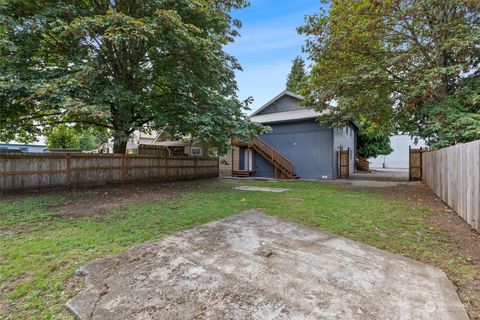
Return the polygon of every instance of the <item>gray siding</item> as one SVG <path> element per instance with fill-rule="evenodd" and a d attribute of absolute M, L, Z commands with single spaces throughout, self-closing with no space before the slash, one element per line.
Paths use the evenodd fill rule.
<path fill-rule="evenodd" d="M 311 179 L 320 179 L 325 178 L 330 179 L 334 179 L 333 158 L 332 154 L 333 146 L 333 132 L 331 128 L 322 128 L 312 120 L 308 121 L 293 122 L 271 125 L 273 131 L 260 137 L 274 147 L 279 152 L 293 163 L 295 167 L 295 172 L 300 178 Z M 274 170 L 272 166 L 261 157 L 256 155 L 256 164 L 257 176 L 270 177 L 274 177 Z"/>
<path fill-rule="evenodd" d="M 263 177 L 274 178 L 275 176 L 274 167 L 266 160 L 261 156 L 259 154 L 255 153 L 255 171 L 256 169 L 255 176 L 258 177 Z"/>
<path fill-rule="evenodd" d="M 302 108 L 299 104 L 301 102 L 297 98 L 286 95 L 285 95 L 275 102 L 260 112 L 259 115 L 262 114 L 277 112 L 285 111 L 294 110 Z"/>
<path fill-rule="evenodd" d="M 350 148 L 350 155 L 349 160 L 350 158 L 349 168 L 350 174 L 354 172 L 355 168 L 355 164 L 356 140 L 356 131 L 353 126 L 349 125 L 348 127 L 340 128 L 336 128 L 332 129 L 333 131 L 333 152 L 335 156 L 334 163 L 336 169 L 338 165 L 338 152 L 341 146 L 344 149 Z M 337 170 L 335 170 L 335 178 L 337 178 Z"/>

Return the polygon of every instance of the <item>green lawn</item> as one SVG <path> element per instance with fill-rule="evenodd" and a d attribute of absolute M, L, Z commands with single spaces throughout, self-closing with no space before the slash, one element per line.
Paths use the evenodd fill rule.
<path fill-rule="evenodd" d="M 79 267 L 98 257 L 121 251 L 131 246 L 148 240 L 160 238 L 178 231 L 235 214 L 248 209 L 257 209 L 269 214 L 327 231 L 383 249 L 437 265 L 445 270 L 456 283 L 460 285 L 475 276 L 477 271 L 461 256 L 452 251 L 451 244 L 454 240 L 441 231 L 430 228 L 425 221 L 426 215 L 431 214 L 426 208 L 416 207 L 362 191 L 345 191 L 331 184 L 300 182 L 241 182 L 230 180 L 213 180 L 185 184 L 185 191 L 179 197 L 156 201 L 131 204 L 99 216 L 75 218 L 59 217 L 47 207 L 64 203 L 72 197 L 82 197 L 77 193 L 49 193 L 43 196 L 29 196 L 13 201 L 0 200 L 0 306 L 5 312 L 0 318 L 9 319 L 49 319 L 58 316 L 66 300 L 79 289 L 79 284 L 71 281 L 74 271 Z M 247 185 L 285 187 L 293 189 L 287 193 L 269 193 L 237 191 L 232 188 L 239 184 Z M 13 306 L 5 307 L 14 301 Z"/>

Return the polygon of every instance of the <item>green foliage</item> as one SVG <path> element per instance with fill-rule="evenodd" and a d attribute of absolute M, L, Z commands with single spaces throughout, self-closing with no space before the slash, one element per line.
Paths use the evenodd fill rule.
<path fill-rule="evenodd" d="M 360 128 L 358 133 L 357 148 L 357 153 L 361 156 L 367 159 L 372 157 L 374 158 L 380 155 L 386 155 L 390 154 L 393 150 L 391 147 L 389 134 L 380 129 L 379 126 L 365 120 L 360 122 Z"/>
<path fill-rule="evenodd" d="M 463 81 L 462 87 L 459 90 L 448 96 L 443 101 L 436 103 L 431 103 L 421 107 L 419 112 L 415 114 L 414 122 L 424 124 L 416 131 L 414 126 L 412 130 L 420 136 L 424 136 L 429 137 L 429 145 L 433 147 L 440 148 L 450 146 L 459 143 L 463 143 L 475 140 L 480 139 L 480 78 L 471 78 Z"/>
<path fill-rule="evenodd" d="M 305 70 L 305 61 L 301 57 L 297 57 L 293 60 L 293 64 L 289 75 L 288 76 L 286 87 L 287 90 L 294 93 L 301 94 L 307 78 L 307 74 Z"/>
<path fill-rule="evenodd" d="M 97 127 L 111 130 L 115 143 L 115 152 L 125 152 L 127 140 L 134 131 L 167 128 L 175 135 L 193 135 L 219 146 L 227 143 L 232 136 L 245 136 L 260 128 L 248 122 L 244 111 L 250 101 L 240 102 L 236 97 L 237 87 L 234 74 L 241 67 L 235 58 L 222 50 L 236 38 L 241 23 L 230 16 L 231 9 L 240 9 L 248 5 L 247 0 L 190 0 L 168 1 L 149 0 L 141 1 L 120 0 L 106 1 L 28 1 L 4 0 L 0 6 L 0 124 L 0 140 L 28 140 L 58 124 L 65 123 L 75 124 L 83 128 Z"/>
<path fill-rule="evenodd" d="M 100 145 L 96 137 L 92 132 L 88 131 L 83 131 L 79 136 L 79 148 L 84 151 L 91 151 L 98 148 Z"/>
<path fill-rule="evenodd" d="M 65 125 L 61 125 L 56 127 L 47 134 L 47 145 L 49 149 L 80 149 L 80 139 L 77 131 L 73 128 Z"/>
<path fill-rule="evenodd" d="M 330 5 L 329 11 L 308 17 L 305 25 L 298 30 L 309 36 L 306 49 L 314 63 L 308 82 L 306 102 L 322 110 L 331 109 L 322 120 L 339 124 L 349 119 L 362 117 L 387 129 L 395 125 L 396 129 L 426 138 L 433 145 L 446 145 L 479 138 L 478 101 L 474 103 L 476 92 L 464 89 L 472 81 L 478 84 L 480 57 L 480 2 L 467 0 L 376 1 L 359 0 L 327 1 Z M 462 124 L 466 124 L 468 133 L 453 130 Z M 332 101 L 338 102 L 335 108 L 328 107 Z"/>

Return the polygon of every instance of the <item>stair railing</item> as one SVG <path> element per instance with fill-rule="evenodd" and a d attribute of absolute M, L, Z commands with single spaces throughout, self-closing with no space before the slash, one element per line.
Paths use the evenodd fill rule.
<path fill-rule="evenodd" d="M 271 157 L 273 163 L 277 163 L 280 164 L 291 176 L 294 172 L 294 164 L 281 154 L 273 147 L 263 140 L 257 137 L 253 139 L 251 143 L 252 145 L 257 147 Z"/>

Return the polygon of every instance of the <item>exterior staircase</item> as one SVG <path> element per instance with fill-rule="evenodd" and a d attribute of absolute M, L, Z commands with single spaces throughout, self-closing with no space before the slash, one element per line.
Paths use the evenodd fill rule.
<path fill-rule="evenodd" d="M 294 164 L 282 155 L 273 147 L 263 140 L 257 137 L 247 144 L 238 140 L 233 140 L 232 143 L 234 146 L 243 147 L 248 147 L 252 149 L 274 166 L 275 172 L 275 178 L 280 179 L 298 179 L 298 177 L 294 171 Z"/>

